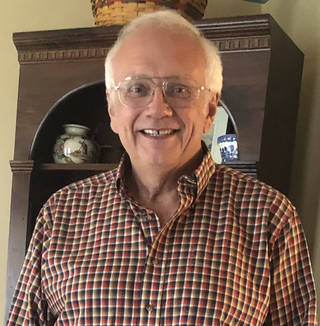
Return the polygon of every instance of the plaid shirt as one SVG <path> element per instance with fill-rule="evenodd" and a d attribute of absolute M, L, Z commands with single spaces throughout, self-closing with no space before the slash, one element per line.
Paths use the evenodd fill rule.
<path fill-rule="evenodd" d="M 161 228 L 157 216 L 152 210 L 142 207 L 128 196 L 122 184 L 125 165 L 122 161 L 117 169 L 72 184 L 55 193 L 42 208 L 18 283 L 11 310 L 8 325 L 164 325 L 263 325 L 268 315 L 273 325 L 316 325 L 316 304 L 314 284 L 305 237 L 294 207 L 282 194 L 249 176 L 220 165 L 215 166 L 208 152 L 192 176 L 183 176 L 179 179 L 177 188 L 180 198 L 180 208 L 165 226 Z"/>

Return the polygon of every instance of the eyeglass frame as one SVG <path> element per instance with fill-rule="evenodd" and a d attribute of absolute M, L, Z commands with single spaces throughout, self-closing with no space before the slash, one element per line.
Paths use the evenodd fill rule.
<path fill-rule="evenodd" d="M 136 79 L 150 80 L 153 85 L 155 86 L 152 90 L 151 96 L 150 97 L 150 101 L 143 105 L 145 106 L 149 105 L 153 100 L 155 93 L 156 88 L 161 87 L 163 99 L 170 107 L 172 106 L 168 103 L 168 99 L 166 95 L 166 88 L 169 81 L 170 83 L 170 79 L 179 81 L 179 78 L 175 77 L 159 77 L 137 76 L 127 76 L 116 85 L 110 88 L 113 89 L 117 92 L 119 101 L 124 106 L 129 107 L 131 106 L 125 103 L 124 103 L 119 91 L 122 83 L 125 81 L 128 81 Z M 205 91 L 213 92 L 210 88 L 202 85 L 200 86 L 189 86 L 192 90 L 196 90 L 198 95 L 198 96 L 192 99 L 191 99 L 190 103 L 192 103 L 192 100 L 198 99 L 199 97 L 200 92 Z M 154 80 L 162 80 L 162 83 L 160 85 L 155 83 Z M 192 80 L 188 79 L 188 82 L 189 80 L 192 84 Z M 184 108 L 182 105 L 181 107 L 177 107 L 180 108 Z"/>

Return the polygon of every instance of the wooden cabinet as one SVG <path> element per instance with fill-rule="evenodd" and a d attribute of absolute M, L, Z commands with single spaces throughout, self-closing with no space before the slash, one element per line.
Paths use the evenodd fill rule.
<path fill-rule="evenodd" d="M 50 31 L 15 33 L 13 38 L 18 54 L 20 66 L 19 90 L 14 159 L 11 163 L 13 178 L 9 244 L 7 297 L 10 301 L 39 209 L 52 193 L 68 183 L 116 166 L 122 149 L 118 138 L 110 130 L 104 86 L 104 58 L 109 48 L 115 40 L 120 27 L 112 26 Z M 303 55 L 269 15 L 203 20 L 197 24 L 204 34 L 215 43 L 221 52 L 224 65 L 224 84 L 222 98 L 235 120 L 238 137 L 240 159 L 230 165 L 247 173 L 252 174 L 288 194 L 290 183 L 301 74 L 303 61 Z M 76 123 L 86 125 L 92 129 L 98 142 L 104 146 L 105 152 L 99 163 L 85 164 L 55 164 L 52 160 L 52 150 L 56 137 L 62 133 L 62 126 L 66 123 Z"/>

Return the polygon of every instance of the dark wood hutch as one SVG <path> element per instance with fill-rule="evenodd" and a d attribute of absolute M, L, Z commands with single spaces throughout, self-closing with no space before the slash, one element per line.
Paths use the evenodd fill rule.
<path fill-rule="evenodd" d="M 52 193 L 63 186 L 78 179 L 115 167 L 121 151 L 121 145 L 116 135 L 111 132 L 104 93 L 104 58 L 109 48 L 115 40 L 119 30 L 118 26 L 47 31 L 15 33 L 13 39 L 18 52 L 20 74 L 14 159 L 10 162 L 13 176 L 8 261 L 7 300 L 10 302 L 25 253 L 39 209 Z M 240 159 L 230 165 L 235 168 L 251 174 L 288 194 L 290 184 L 301 75 L 304 55 L 300 51 L 269 15 L 203 20 L 196 24 L 205 35 L 215 43 L 221 53 L 224 66 L 224 84 L 222 98 L 235 120 L 238 139 Z M 83 164 L 54 164 L 52 158 L 52 150 L 56 137 L 62 133 L 62 126 L 66 123 L 77 123 L 86 125 L 93 130 L 98 143 L 105 146 L 107 153 L 99 163 Z"/>

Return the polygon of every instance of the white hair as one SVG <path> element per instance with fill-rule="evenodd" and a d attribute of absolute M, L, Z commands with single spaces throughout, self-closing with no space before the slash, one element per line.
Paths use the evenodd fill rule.
<path fill-rule="evenodd" d="M 221 94 L 222 85 L 223 81 L 222 72 L 223 69 L 221 59 L 215 46 L 211 41 L 204 37 L 198 29 L 174 10 L 168 10 L 160 10 L 155 12 L 143 14 L 143 15 L 136 18 L 122 28 L 115 43 L 110 49 L 106 57 L 105 64 L 105 82 L 107 90 L 114 87 L 113 72 L 113 68 L 112 66 L 113 60 L 124 40 L 128 38 L 129 36 L 140 28 L 145 27 L 160 26 L 167 29 L 182 32 L 194 36 L 199 42 L 205 53 L 207 64 L 205 75 L 206 86 L 216 93 Z"/>

